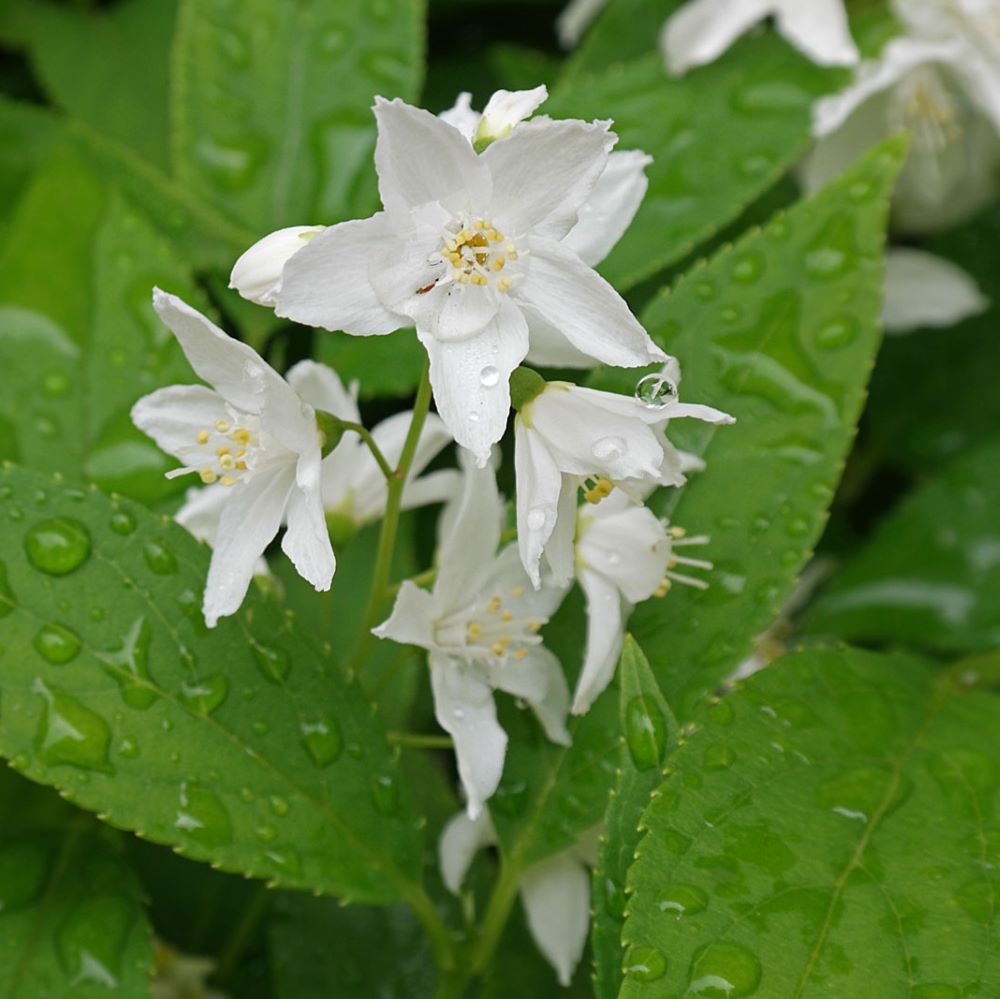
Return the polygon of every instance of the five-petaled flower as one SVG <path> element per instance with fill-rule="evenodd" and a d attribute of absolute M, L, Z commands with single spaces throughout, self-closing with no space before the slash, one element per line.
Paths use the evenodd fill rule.
<path fill-rule="evenodd" d="M 378 98 L 374 107 L 378 130 L 375 159 L 384 210 L 367 219 L 339 223 L 314 236 L 286 261 L 274 299 L 277 314 L 306 324 L 360 335 L 383 334 L 413 324 L 430 358 L 430 376 L 438 411 L 458 442 L 474 451 L 481 465 L 503 433 L 509 412 L 508 376 L 526 356 L 534 336 L 547 343 L 553 336 L 591 361 L 627 367 L 644 365 L 663 357 L 620 296 L 565 242 L 604 171 L 616 138 L 605 122 L 537 119 L 521 123 L 478 154 L 460 130 L 420 108 Z"/>
<path fill-rule="evenodd" d="M 566 589 L 545 585 L 536 590 L 530 584 L 520 564 L 516 547 L 511 545 L 496 556 L 504 512 L 492 467 L 476 468 L 467 463 L 461 494 L 444 509 L 437 576 L 430 593 L 410 581 L 403 582 L 390 618 L 374 630 L 377 636 L 427 649 L 437 721 L 453 738 L 459 773 L 466 795 L 469 815 L 475 818 L 500 781 L 508 738 L 497 721 L 493 693 L 494 689 L 514 694 L 532 707 L 550 739 L 567 745 L 570 739 L 564 723 L 570 694 L 558 659 L 541 645 L 540 630 L 561 602 Z"/>
<path fill-rule="evenodd" d="M 326 525 L 320 488 L 322 439 L 314 409 L 249 346 L 229 337 L 207 318 L 176 297 L 155 288 L 154 308 L 177 338 L 194 371 L 214 388 L 198 385 L 165 387 L 139 400 L 132 409 L 132 420 L 164 450 L 185 464 L 167 476 L 196 472 L 204 483 L 229 487 L 232 492 L 220 516 L 202 608 L 209 627 L 240 607 L 262 552 L 287 521 L 282 547 L 301 575 L 321 591 L 329 588 L 336 566 Z"/>

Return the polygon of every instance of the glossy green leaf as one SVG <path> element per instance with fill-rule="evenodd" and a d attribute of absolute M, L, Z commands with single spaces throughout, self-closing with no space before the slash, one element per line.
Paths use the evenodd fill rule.
<path fill-rule="evenodd" d="M 275 999 L 327 999 L 333 994 L 344 999 L 365 999 L 376 996 L 417 998 L 433 996 L 437 973 L 427 942 L 413 914 L 401 904 L 377 909 L 359 906 L 343 907 L 333 900 L 288 893 L 276 898 L 268 927 L 269 955 Z"/>
<path fill-rule="evenodd" d="M 41 471 L 56 471 L 151 501 L 177 491 L 182 485 L 162 478 L 170 460 L 130 424 L 129 411 L 139 397 L 163 385 L 195 380 L 176 342 L 151 308 L 152 287 L 157 284 L 201 305 L 189 271 L 145 217 L 114 190 L 109 190 L 70 150 L 58 150 L 32 182 L 12 220 L 8 240 L 0 255 L 0 357 L 7 371 L 16 371 L 0 401 L 0 418 L 7 431 L 0 449 L 5 457 Z"/>
<path fill-rule="evenodd" d="M 420 835 L 394 756 L 386 746 L 380 722 L 356 683 L 345 681 L 276 602 L 252 592 L 238 615 L 208 630 L 199 611 L 209 552 L 178 526 L 124 500 L 111 500 L 92 490 L 67 489 L 51 479 L 9 467 L 0 472 L 0 549 L 4 566 L 0 602 L 0 642 L 6 650 L 0 690 L 0 752 L 34 780 L 54 785 L 67 797 L 119 826 L 230 871 L 370 902 L 385 902 L 407 892 L 420 864 Z"/>
<path fill-rule="evenodd" d="M 833 84 L 832 74 L 809 63 L 774 36 L 745 39 L 718 62 L 677 79 L 667 75 L 658 54 L 587 77 L 573 77 L 544 108 L 555 117 L 612 118 L 621 149 L 643 149 L 654 158 L 647 170 L 649 188 L 635 220 L 599 270 L 619 289 L 630 287 L 690 253 L 700 243 L 734 219 L 752 201 L 772 185 L 800 157 L 808 141 L 812 102 Z"/>
<path fill-rule="evenodd" d="M 987 651 L 1000 645 L 1000 443 L 995 442 L 963 455 L 935 479 L 918 489 L 880 523 L 873 538 L 838 572 L 814 606 L 807 623 L 809 633 L 832 634 L 851 640 L 891 642 L 955 653 Z"/>
<path fill-rule="evenodd" d="M 181 0 L 173 67 L 174 166 L 177 174 L 197 195 L 260 233 L 288 225 L 328 223 L 366 215 L 378 206 L 372 160 L 375 132 L 370 109 L 374 96 L 414 98 L 421 78 L 422 4 L 415 0 L 342 0 L 334 4 L 318 0 L 278 5 L 268 0 Z"/>
<path fill-rule="evenodd" d="M 995 994 L 1000 986 L 995 924 L 1000 885 L 1000 752 L 994 735 L 1000 722 L 1000 701 L 992 694 L 970 692 L 915 660 L 846 650 L 799 652 L 756 675 L 704 713 L 697 729 L 667 760 L 668 776 L 642 820 L 648 829 L 629 874 L 630 898 L 624 929 L 626 978 L 622 999 L 676 996 L 896 996 L 923 999 Z"/>
<path fill-rule="evenodd" d="M 632 615 L 631 630 L 650 658 L 667 701 L 682 721 L 689 717 L 694 703 L 732 671 L 775 617 L 817 541 L 854 432 L 879 337 L 883 243 L 888 198 L 904 145 L 895 139 L 871 153 L 838 181 L 683 277 L 671 293 L 660 296 L 643 315 L 644 324 L 663 348 L 680 359 L 683 375 L 680 398 L 716 406 L 736 417 L 736 425 L 714 428 L 692 421 L 674 421 L 669 435 L 683 449 L 702 456 L 709 466 L 681 490 L 662 491 L 653 503 L 691 534 L 709 534 L 711 543 L 697 553 L 715 562 L 705 592 L 678 584 L 664 600 L 646 601 Z M 605 380 L 626 391 L 635 374 L 618 372 Z"/>
<path fill-rule="evenodd" d="M 0 993 L 5 997 L 71 996 L 75 999 L 92 999 L 110 994 L 139 995 L 148 992 L 153 963 L 151 931 L 143 910 L 141 889 L 122 855 L 116 836 L 88 817 L 64 804 L 51 792 L 21 779 L 4 766 L 0 772 Z"/>
<path fill-rule="evenodd" d="M 626 879 L 640 836 L 640 819 L 653 792 L 662 781 L 662 766 L 666 755 L 677 742 L 677 724 L 659 689 L 648 662 L 637 643 L 627 635 L 618 668 L 620 688 L 619 711 L 619 731 L 621 735 L 620 766 L 608 805 L 605 831 L 600 841 L 598 867 L 593 871 L 592 902 L 593 919 L 591 939 L 594 962 L 594 994 L 600 999 L 614 999 L 618 994 L 622 980 L 622 956 L 621 933 L 624 916 Z"/>
<path fill-rule="evenodd" d="M 34 171 L 45 156 L 58 132 L 58 126 L 54 117 L 38 107 L 0 97 L 0 136 L 4 137 L 0 145 L 0 244 L 4 240 L 10 215 L 20 195 L 29 182 Z"/>
<path fill-rule="evenodd" d="M 413 330 L 406 329 L 384 336 L 354 336 L 338 332 L 317 331 L 315 356 L 335 369 L 345 383 L 355 380 L 359 382 L 359 395 L 363 400 L 383 396 L 410 396 L 419 382 L 427 356 Z"/>
<path fill-rule="evenodd" d="M 165 165 L 168 155 L 168 118 L 167 111 L 169 44 L 173 31 L 178 0 L 132 0 L 90 9 L 43 0 L 16 0 L 0 21 L 0 32 L 26 46 L 36 74 L 52 101 L 72 116 L 129 147 L 153 163 Z"/>

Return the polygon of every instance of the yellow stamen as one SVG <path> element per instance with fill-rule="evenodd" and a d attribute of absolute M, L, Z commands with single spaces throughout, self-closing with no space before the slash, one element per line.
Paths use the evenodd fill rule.
<path fill-rule="evenodd" d="M 210 433 L 206 428 L 198 432 L 197 439 L 198 444 L 205 444 L 209 441 Z"/>
<path fill-rule="evenodd" d="M 217 477 L 216 473 L 210 468 L 204 468 L 199 472 L 199 476 L 204 484 L 208 485 L 213 483 L 216 481 Z"/>
<path fill-rule="evenodd" d="M 219 433 L 227 433 L 230 429 L 230 424 L 226 420 L 222 419 L 217 419 L 214 424 L 216 429 Z"/>

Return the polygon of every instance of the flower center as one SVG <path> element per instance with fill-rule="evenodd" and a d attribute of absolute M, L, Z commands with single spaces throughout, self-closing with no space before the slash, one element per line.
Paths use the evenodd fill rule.
<path fill-rule="evenodd" d="M 484 603 L 478 601 L 469 608 L 439 623 L 436 638 L 441 646 L 463 647 L 468 651 L 474 650 L 484 656 L 490 655 L 501 658 L 509 656 L 519 660 L 525 658 L 529 646 L 539 645 L 542 640 L 538 633 L 545 623 L 544 619 L 525 614 L 524 608 L 518 606 L 518 599 L 524 595 L 524 587 L 514 586 L 507 597 L 495 593 Z"/>
<path fill-rule="evenodd" d="M 451 275 L 441 283 L 449 281 L 492 288 L 501 293 L 509 292 L 513 279 L 507 264 L 519 258 L 514 242 L 508 239 L 490 221 L 478 219 L 468 224 L 455 220 L 446 227 L 440 252 L 441 258 L 451 266 Z"/>
<path fill-rule="evenodd" d="M 927 67 L 922 67 L 913 71 L 902 84 L 897 92 L 891 116 L 899 127 L 904 128 L 912 134 L 915 146 L 926 152 L 940 152 L 948 145 L 961 137 L 963 131 L 962 122 L 962 110 L 953 94 L 937 72 Z"/>
<path fill-rule="evenodd" d="M 216 483 L 226 486 L 232 486 L 241 478 L 252 475 L 255 455 L 261 444 L 258 418 L 230 410 L 230 419 L 218 418 L 211 426 L 200 429 L 196 435 L 194 443 L 182 449 L 180 455 L 187 463 L 186 467 L 168 473 L 169 478 L 195 471 L 206 485 Z"/>

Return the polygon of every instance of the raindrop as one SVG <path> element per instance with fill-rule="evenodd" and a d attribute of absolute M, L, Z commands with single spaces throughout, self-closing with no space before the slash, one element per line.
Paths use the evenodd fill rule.
<path fill-rule="evenodd" d="M 180 800 L 174 823 L 175 828 L 202 844 L 209 846 L 221 846 L 232 842 L 232 827 L 228 812 L 217 796 L 205 789 L 184 782 L 180 789 Z"/>
<path fill-rule="evenodd" d="M 635 398 L 645 406 L 655 410 L 664 409 L 677 398 L 677 388 L 674 382 L 663 373 L 649 373 L 639 380 L 634 391 Z"/>
<path fill-rule="evenodd" d="M 265 859 L 280 869 L 282 873 L 291 878 L 298 878 L 301 874 L 301 860 L 297 851 L 293 847 L 272 848 L 264 854 Z"/>
<path fill-rule="evenodd" d="M 667 967 L 667 962 L 662 952 L 652 947 L 638 946 L 632 946 L 626 954 L 622 970 L 625 975 L 637 981 L 644 982 L 651 982 L 660 978 L 665 974 Z"/>
<path fill-rule="evenodd" d="M 303 737 L 303 743 L 307 751 L 317 766 L 324 767 L 336 760 L 341 753 L 343 745 L 340 729 L 331 716 L 327 715 L 317 720 L 311 721 L 305 721 L 300 724 L 300 731 Z"/>
<path fill-rule="evenodd" d="M 692 994 L 724 995 L 729 999 L 738 999 L 754 992 L 760 982 L 761 970 L 760 962 L 755 955 L 741 945 L 718 940 L 704 948 L 692 966 L 688 988 Z"/>
<path fill-rule="evenodd" d="M 137 741 L 131 737 L 123 737 L 118 746 L 118 754 L 127 759 L 134 759 L 141 755 Z"/>
<path fill-rule="evenodd" d="M 529 529 L 535 531 L 540 530 L 544 527 L 546 520 L 545 510 L 540 507 L 534 507 L 527 513 L 527 525 Z"/>
<path fill-rule="evenodd" d="M 147 709 L 157 699 L 158 694 L 151 681 L 148 666 L 152 629 L 144 616 L 135 620 L 119 645 L 102 654 L 100 658 L 105 669 L 119 685 L 122 698 L 129 707 L 139 710 Z"/>
<path fill-rule="evenodd" d="M 381 774 L 373 778 L 371 782 L 372 795 L 377 809 L 383 814 L 388 815 L 396 814 L 399 807 L 399 794 L 396 780 L 392 775 Z"/>
<path fill-rule="evenodd" d="M 702 281 L 694 284 L 694 292 L 701 300 L 708 301 L 715 297 L 716 293 L 716 289 L 713 283 L 706 281 Z"/>
<path fill-rule="evenodd" d="M 845 346 L 854 341 L 860 332 L 860 324 L 855 317 L 848 315 L 841 315 L 829 321 L 819 329 L 816 335 L 817 344 L 822 348 L 833 349 Z"/>
<path fill-rule="evenodd" d="M 275 841 L 278 835 L 277 831 L 272 825 L 260 825 L 255 830 L 255 835 L 263 842 L 270 843 Z"/>
<path fill-rule="evenodd" d="M 36 651 L 48 662 L 54 665 L 65 665 L 74 659 L 78 653 L 81 646 L 80 638 L 70 629 L 64 626 L 56 624 L 50 624 L 42 627 L 36 635 L 33 644 Z"/>
<path fill-rule="evenodd" d="M 480 373 L 480 383 L 485 387 L 491 388 L 497 386 L 500 380 L 500 372 L 495 366 L 491 365 L 484 366 Z"/>
<path fill-rule="evenodd" d="M 284 650 L 257 643 L 252 644 L 255 659 L 260 670 L 269 681 L 279 683 L 286 677 L 290 669 L 290 659 Z"/>
<path fill-rule="evenodd" d="M 70 518 L 54 518 L 41 521 L 32 527 L 25 536 L 24 547 L 29 561 L 35 568 L 55 576 L 63 576 L 77 569 L 89 556 L 91 549 L 91 539 L 86 527 L 78 521 Z"/>
<path fill-rule="evenodd" d="M 259 720 L 251 723 L 251 731 L 256 735 L 263 736 L 269 733 L 270 727 L 266 720 Z"/>
<path fill-rule="evenodd" d="M 718 770 L 725 769 L 732 765 L 735 759 L 735 754 L 728 746 L 721 744 L 716 744 L 706 749 L 703 758 L 703 766 L 709 770 Z"/>
<path fill-rule="evenodd" d="M 624 916 L 626 901 L 624 889 L 618 882 L 610 878 L 604 878 L 604 898 L 606 911 L 614 920 L 621 920 Z"/>
<path fill-rule="evenodd" d="M 45 375 L 42 381 L 42 388 L 45 394 L 51 397 L 62 397 L 68 392 L 70 385 L 70 378 L 63 372 L 54 371 Z"/>
<path fill-rule="evenodd" d="M 228 693 L 228 680 L 224 675 L 219 674 L 192 682 L 186 682 L 181 685 L 180 700 L 188 707 L 200 714 L 207 715 L 216 710 L 224 701 Z"/>
<path fill-rule="evenodd" d="M 674 884 L 660 891 L 656 898 L 656 903 L 661 911 L 675 914 L 678 919 L 701 912 L 706 908 L 708 899 L 706 892 L 698 886 L 685 884 Z"/>
<path fill-rule="evenodd" d="M 135 923 L 136 915 L 135 909 L 123 899 L 109 894 L 96 894 L 82 901 L 60 925 L 56 937 L 56 945 L 60 960 L 72 978 L 70 991 L 77 995 L 76 986 L 90 984 L 100 986 L 102 990 L 118 991 L 122 954 Z M 81 989 L 88 994 L 96 994 L 93 990 Z"/>
<path fill-rule="evenodd" d="M 136 522 L 132 514 L 127 511 L 119 509 L 113 512 L 109 522 L 109 525 L 112 531 L 120 535 L 129 535 L 135 530 Z"/>
<path fill-rule="evenodd" d="M 271 808 L 274 814 L 279 817 L 283 817 L 287 815 L 289 811 L 289 805 L 286 799 L 276 795 L 270 797 Z"/>
<path fill-rule="evenodd" d="M 641 695 L 633 698 L 627 703 L 625 723 L 626 744 L 634 764 L 640 770 L 646 770 L 660 763 L 666 747 L 667 727 L 663 713 L 654 699 L 649 696 Z"/>
<path fill-rule="evenodd" d="M 49 687 L 40 679 L 35 679 L 32 689 L 45 700 L 36 735 L 35 746 L 41 760 L 48 765 L 71 765 L 87 769 L 112 772 L 108 757 L 111 734 L 110 729 L 104 719 L 84 706 L 74 697 L 58 689 Z"/>
<path fill-rule="evenodd" d="M 733 279 L 742 283 L 753 283 L 759 278 L 764 269 L 764 259 L 761 253 L 747 253 L 737 260 L 733 267 L 732 274 Z"/>
<path fill-rule="evenodd" d="M 143 548 L 143 556 L 149 568 L 154 572 L 160 575 L 168 575 L 177 572 L 177 562 L 175 557 L 168 549 L 158 542 L 147 542 Z"/>
<path fill-rule="evenodd" d="M 806 254 L 805 263 L 807 273 L 814 278 L 831 279 L 837 277 L 846 269 L 848 262 L 847 254 L 840 250 L 833 247 L 828 246 L 818 248 L 810 251 Z"/>
<path fill-rule="evenodd" d="M 598 439 L 592 444 L 592 455 L 600 462 L 611 462 L 616 461 L 623 457 L 627 450 L 627 445 L 624 439 L 618 436 L 606 436 Z"/>

